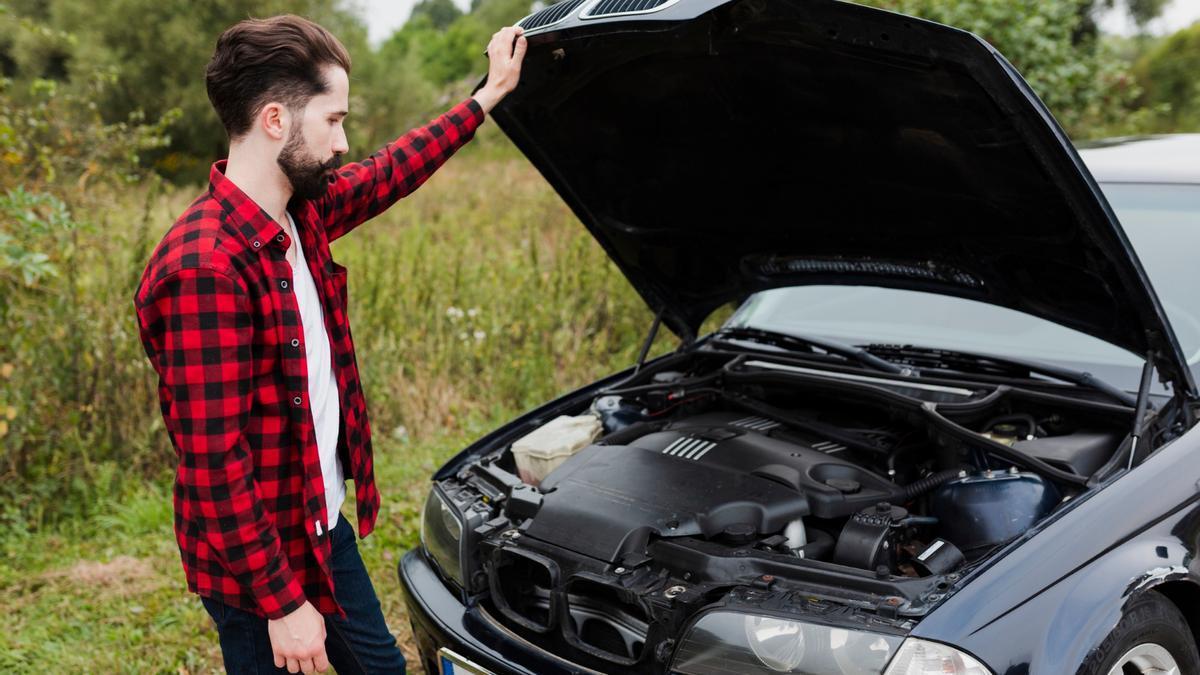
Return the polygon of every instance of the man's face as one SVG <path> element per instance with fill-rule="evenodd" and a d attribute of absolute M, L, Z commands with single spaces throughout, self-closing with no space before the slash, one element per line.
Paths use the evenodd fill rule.
<path fill-rule="evenodd" d="M 302 111 L 291 111 L 292 123 L 287 140 L 276 160 L 293 187 L 293 197 L 305 200 L 316 199 L 324 194 L 335 174 L 335 169 L 341 165 L 341 157 L 348 149 L 343 123 L 348 111 L 348 75 L 338 66 L 326 66 L 323 73 L 328 86 L 327 92 L 312 97 Z"/>

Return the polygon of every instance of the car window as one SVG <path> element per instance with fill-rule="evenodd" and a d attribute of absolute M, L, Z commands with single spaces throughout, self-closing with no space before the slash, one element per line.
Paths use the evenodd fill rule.
<path fill-rule="evenodd" d="M 804 286 L 774 289 L 753 294 L 726 323 L 732 326 L 747 326 L 798 334 L 826 337 L 855 344 L 895 343 L 987 353 L 1033 359 L 1107 375 L 1115 384 L 1135 388 L 1141 359 L 1130 352 L 1088 335 L 1021 312 L 976 301 L 916 291 L 857 286 Z M 1200 186 L 1182 185 L 1108 184 L 1103 187 L 1151 279 L 1191 364 L 1200 364 L 1200 228 Z"/>

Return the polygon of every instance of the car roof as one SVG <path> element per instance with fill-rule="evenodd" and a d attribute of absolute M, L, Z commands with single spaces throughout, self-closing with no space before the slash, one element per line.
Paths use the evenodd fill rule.
<path fill-rule="evenodd" d="M 1167 183 L 1200 184 L 1200 134 L 1176 134 L 1168 135 L 1118 138 L 1086 143 L 1079 146 L 1080 155 L 1098 182 Z"/>

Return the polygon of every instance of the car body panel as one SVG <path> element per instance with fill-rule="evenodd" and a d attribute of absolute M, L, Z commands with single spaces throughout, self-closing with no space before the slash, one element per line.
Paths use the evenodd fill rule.
<path fill-rule="evenodd" d="M 1200 134 L 1178 134 L 1174 135 L 1121 138 L 1082 144 L 1080 148 L 1080 154 L 1094 177 L 1100 182 L 1125 183 L 1200 184 Z"/>
<path fill-rule="evenodd" d="M 566 19 L 548 32 L 532 35 L 521 84 L 492 115 L 565 200 L 647 302 L 686 341 L 716 307 L 767 287 L 808 284 L 874 285 L 944 293 L 1010 307 L 1090 334 L 1144 356 L 1152 350 L 1159 366 L 1183 391 L 1195 390 L 1168 321 L 1114 214 L 1058 124 L 1008 62 L 979 38 L 959 30 L 875 9 L 828 0 L 730 1 L 685 22 Z M 663 14 L 690 7 L 680 1 Z"/>

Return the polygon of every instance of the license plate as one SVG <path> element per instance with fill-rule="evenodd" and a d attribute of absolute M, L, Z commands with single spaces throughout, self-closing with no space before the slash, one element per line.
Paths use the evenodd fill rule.
<path fill-rule="evenodd" d="M 493 675 L 491 672 L 446 648 L 441 648 L 438 653 L 441 675 Z"/>

